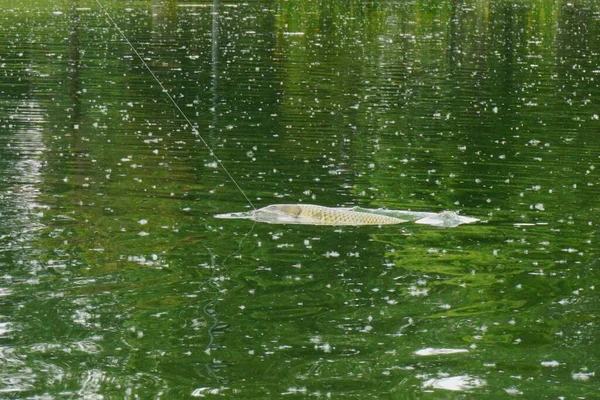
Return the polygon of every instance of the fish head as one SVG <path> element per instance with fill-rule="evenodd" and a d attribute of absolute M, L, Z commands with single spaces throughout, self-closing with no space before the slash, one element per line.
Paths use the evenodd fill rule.
<path fill-rule="evenodd" d="M 218 214 L 214 215 L 215 218 L 226 219 L 252 219 L 254 218 L 253 214 L 254 210 L 253 211 L 243 212 L 228 213 L 222 214 Z"/>

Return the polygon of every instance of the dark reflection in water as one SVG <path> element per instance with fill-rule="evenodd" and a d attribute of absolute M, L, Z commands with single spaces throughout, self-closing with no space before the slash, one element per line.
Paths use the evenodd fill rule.
<path fill-rule="evenodd" d="M 163 1 L 124 3 L 105 1 L 109 13 L 201 135 L 195 134 L 96 3 L 38 1 L 30 5 L 0 5 L 0 102 L 0 386 L 7 397 L 164 398 L 228 396 L 233 398 L 298 397 L 345 397 L 368 398 L 507 396 L 593 398 L 598 391 L 598 196 L 599 132 L 600 10 L 595 2 L 362 2 L 358 1 L 211 3 Z M 278 226 L 212 218 L 213 214 L 248 210 L 250 206 L 204 144 L 204 139 L 255 205 L 304 202 L 333 206 L 381 207 L 427 211 L 457 210 L 484 220 L 479 224 L 443 230 L 425 226 L 355 227 Z"/>

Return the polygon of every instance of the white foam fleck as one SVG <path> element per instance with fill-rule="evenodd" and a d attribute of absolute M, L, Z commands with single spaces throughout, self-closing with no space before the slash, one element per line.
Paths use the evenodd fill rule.
<path fill-rule="evenodd" d="M 463 349 L 441 348 L 434 348 L 428 347 L 430 348 L 425 348 L 418 350 L 413 353 L 416 355 L 424 356 L 437 355 L 443 355 L 461 353 L 467 353 L 468 351 L 467 349 Z"/>
<path fill-rule="evenodd" d="M 515 396 L 515 395 L 519 395 L 523 394 L 523 392 L 514 387 L 510 387 L 510 388 L 505 389 L 505 392 L 510 395 Z"/>
<path fill-rule="evenodd" d="M 572 378 L 573 380 L 582 381 L 588 381 L 591 377 L 595 376 L 595 372 L 579 372 L 577 373 L 572 373 Z"/>
<path fill-rule="evenodd" d="M 427 296 L 428 294 L 428 290 L 426 289 L 420 289 L 414 286 L 411 286 L 409 289 L 409 294 L 412 296 Z"/>
<path fill-rule="evenodd" d="M 542 366 L 547 367 L 556 367 L 560 365 L 560 364 L 558 361 L 554 360 L 550 361 L 542 361 L 541 364 Z"/>
<path fill-rule="evenodd" d="M 470 375 L 463 375 L 459 376 L 444 377 L 436 379 L 430 379 L 424 382 L 423 385 L 424 388 L 431 388 L 448 390 L 455 391 L 463 391 L 475 388 L 484 386 L 486 385 L 486 381 L 482 379 L 469 376 Z"/>

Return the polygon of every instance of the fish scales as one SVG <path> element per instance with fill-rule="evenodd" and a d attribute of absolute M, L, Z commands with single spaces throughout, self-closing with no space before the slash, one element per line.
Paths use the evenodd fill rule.
<path fill-rule="evenodd" d="M 359 212 L 348 209 L 333 208 L 315 205 L 305 204 L 280 204 L 278 205 L 272 205 L 256 211 L 256 213 L 274 213 L 287 216 L 301 220 L 305 220 L 310 221 L 315 224 L 330 225 L 381 225 L 398 224 L 406 221 L 398 218 L 388 216 Z"/>

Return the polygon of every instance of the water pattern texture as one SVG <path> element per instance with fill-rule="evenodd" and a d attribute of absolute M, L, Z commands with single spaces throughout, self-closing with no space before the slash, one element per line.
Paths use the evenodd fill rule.
<path fill-rule="evenodd" d="M 600 259 L 598 250 L 600 203 L 600 5 L 596 0 L 446 1 L 280 0 L 247 2 L 148 0 L 101 0 L 112 21 L 93 0 L 0 1 L 0 397 L 20 399 L 339 398 L 349 399 L 597 398 L 600 388 Z M 250 212 L 272 204 L 311 204 L 355 210 L 406 210 L 417 213 L 452 210 L 481 220 L 447 229 L 421 224 L 354 226 L 263 224 L 213 216 L 234 211 Z"/>

